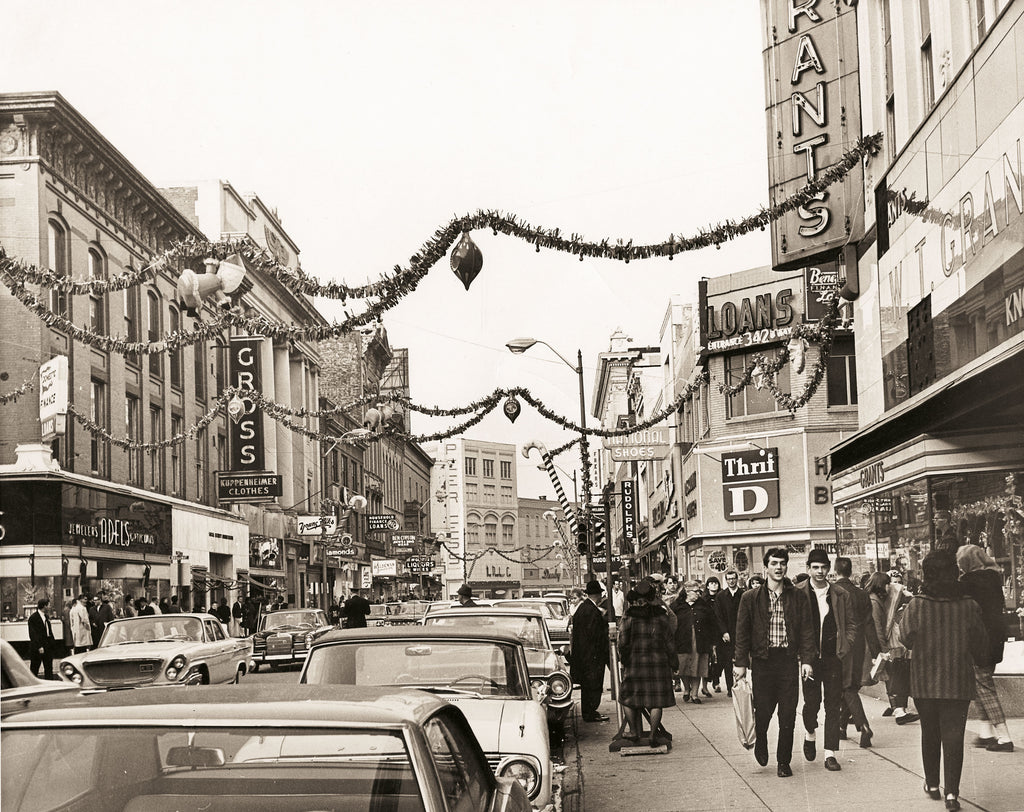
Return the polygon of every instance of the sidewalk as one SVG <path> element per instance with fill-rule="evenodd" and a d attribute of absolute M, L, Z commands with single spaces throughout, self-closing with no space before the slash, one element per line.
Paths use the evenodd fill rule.
<path fill-rule="evenodd" d="M 777 778 L 774 756 L 777 729 L 774 719 L 768 735 L 772 760 L 763 769 L 738 742 L 731 700 L 723 691 L 699 706 L 681 703 L 665 710 L 663 724 L 674 736 L 673 748 L 668 754 L 624 757 L 608 751 L 608 744 L 617 729 L 615 706 L 606 693 L 600 710 L 611 718 L 605 723 L 585 723 L 575 718 L 575 736 L 568 732 L 565 745 L 566 770 L 562 800 L 564 812 L 675 812 L 679 810 L 888 810 L 940 812 L 945 806 L 924 795 L 920 753 L 920 724 L 897 726 L 891 718 L 882 718 L 883 702 L 864 696 L 864 706 L 875 734 L 872 749 L 859 749 L 853 726 L 837 755 L 843 771 L 835 773 L 824 770 L 819 727 L 817 760 L 808 763 L 802 755 L 802 728 L 798 709 L 791 779 Z M 1007 812 L 1024 811 L 1024 719 L 1011 719 L 1008 726 L 1018 748 L 1013 754 L 993 753 L 969 746 L 976 734 L 976 722 L 969 720 L 960 798 L 963 808 Z"/>

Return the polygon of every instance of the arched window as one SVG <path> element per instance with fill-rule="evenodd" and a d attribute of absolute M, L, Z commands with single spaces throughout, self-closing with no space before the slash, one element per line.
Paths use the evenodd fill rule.
<path fill-rule="evenodd" d="M 91 330 L 99 334 L 107 334 L 107 299 L 105 295 L 100 293 L 91 293 L 89 297 L 89 320 L 88 325 Z M 107 265 L 104 255 L 96 248 L 90 247 L 88 251 L 88 275 L 91 280 L 104 281 L 107 277 Z"/>
<path fill-rule="evenodd" d="M 159 341 L 162 334 L 161 325 L 161 312 L 160 299 L 156 291 L 149 291 L 147 295 L 147 339 L 150 343 Z M 158 353 L 149 353 L 149 370 L 151 377 L 162 378 L 162 356 Z"/>
<path fill-rule="evenodd" d="M 63 277 L 69 277 L 70 268 L 67 233 L 63 226 L 51 220 L 48 225 L 48 256 L 50 270 Z M 70 318 L 70 310 L 71 300 L 67 293 L 51 288 L 50 295 L 50 310 L 56 314 Z"/>
<path fill-rule="evenodd" d="M 182 385 L 182 348 L 179 346 L 168 353 L 170 382 L 172 387 L 180 389 Z M 169 309 L 169 321 L 168 325 L 169 333 L 177 333 L 181 328 L 181 317 L 177 308 L 172 305 Z"/>

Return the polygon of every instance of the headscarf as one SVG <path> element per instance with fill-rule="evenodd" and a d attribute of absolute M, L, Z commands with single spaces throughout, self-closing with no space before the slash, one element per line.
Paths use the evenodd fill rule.
<path fill-rule="evenodd" d="M 973 544 L 965 544 L 958 548 L 956 555 L 957 566 L 965 574 L 978 570 L 992 570 L 1002 574 L 1002 570 L 993 558 L 980 546 Z"/>

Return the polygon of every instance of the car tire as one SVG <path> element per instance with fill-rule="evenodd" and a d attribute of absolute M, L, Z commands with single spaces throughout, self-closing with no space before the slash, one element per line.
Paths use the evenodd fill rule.
<path fill-rule="evenodd" d="M 245 668 L 243 665 L 239 665 L 236 670 L 232 684 L 236 685 L 240 683 L 240 678 L 245 672 Z"/>
<path fill-rule="evenodd" d="M 254 663 L 250 669 L 250 673 L 254 673 L 252 674 L 258 673 L 260 666 L 258 663 Z"/>

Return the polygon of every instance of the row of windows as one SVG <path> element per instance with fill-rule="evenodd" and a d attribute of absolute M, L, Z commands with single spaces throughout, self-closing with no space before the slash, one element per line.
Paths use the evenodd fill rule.
<path fill-rule="evenodd" d="M 494 478 L 494 460 L 489 458 L 483 458 L 481 461 L 482 477 L 486 478 Z M 467 476 L 477 476 L 477 457 L 466 456 L 464 464 L 464 469 Z M 501 460 L 500 463 L 500 478 L 504 480 L 512 480 L 512 461 Z"/>

